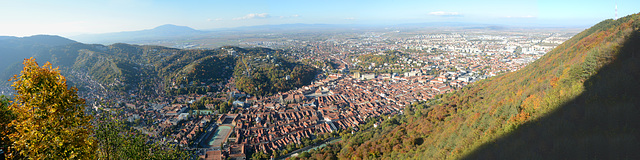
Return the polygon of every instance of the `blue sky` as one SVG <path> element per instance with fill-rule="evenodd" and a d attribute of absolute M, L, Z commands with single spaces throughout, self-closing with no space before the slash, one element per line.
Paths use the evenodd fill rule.
<path fill-rule="evenodd" d="M 413 1 L 397 0 L 388 1 L 374 0 L 328 0 L 306 1 L 295 0 L 287 1 L 255 0 L 244 1 L 236 0 L 82 0 L 0 0 L 0 35 L 17 36 L 27 36 L 37 34 L 50 34 L 67 36 L 88 33 L 102 33 L 148 29 L 165 24 L 181 25 L 204 30 L 209 29 L 274 24 L 306 23 L 311 24 L 394 24 L 440 22 L 463 22 L 520 26 L 549 27 L 585 27 L 590 26 L 602 20 L 614 17 L 614 8 L 617 3 L 619 17 L 640 12 L 640 0 L 495 0 L 417 0 Z"/>

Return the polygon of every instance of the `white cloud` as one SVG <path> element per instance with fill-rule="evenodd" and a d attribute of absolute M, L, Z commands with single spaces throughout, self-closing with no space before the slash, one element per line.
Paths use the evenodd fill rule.
<path fill-rule="evenodd" d="M 255 13 L 251 13 L 253 14 L 248 14 L 242 17 L 234 18 L 232 19 L 235 20 L 239 20 L 256 19 L 261 19 L 268 18 L 271 16 L 267 13 L 261 13 L 257 14 Z"/>
<path fill-rule="evenodd" d="M 214 21 L 220 21 L 225 20 L 223 18 L 219 18 L 213 19 L 210 18 L 206 20 L 209 22 Z"/>
<path fill-rule="evenodd" d="M 434 11 L 436 12 L 432 12 L 428 13 L 428 15 L 441 16 L 461 16 L 463 15 L 457 12 L 452 12 L 438 11 Z"/>
<path fill-rule="evenodd" d="M 536 16 L 528 15 L 524 16 L 506 16 L 503 18 L 538 18 Z"/>
<path fill-rule="evenodd" d="M 347 20 L 356 20 L 356 18 L 352 17 L 348 17 L 343 19 Z"/>
<path fill-rule="evenodd" d="M 295 15 L 287 16 L 280 16 L 278 17 L 283 19 L 286 18 L 296 18 L 300 16 L 296 14 Z"/>

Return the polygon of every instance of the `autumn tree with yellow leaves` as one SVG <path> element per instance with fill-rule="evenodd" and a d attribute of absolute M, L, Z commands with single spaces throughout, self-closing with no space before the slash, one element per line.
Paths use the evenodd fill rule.
<path fill-rule="evenodd" d="M 8 155 L 9 158 L 22 157 L 30 159 L 94 159 L 94 140 L 91 136 L 93 131 L 90 122 L 91 116 L 86 115 L 83 111 L 85 107 L 85 100 L 78 97 L 76 88 L 67 86 L 66 79 L 62 76 L 57 68 L 53 68 L 48 62 L 42 66 L 38 65 L 34 58 L 24 59 L 24 67 L 19 76 L 15 75 L 10 80 L 15 88 L 16 94 L 13 101 L 8 108 L 15 115 L 15 119 L 9 124 L 16 130 L 12 133 L 9 133 L 8 138 L 13 143 L 9 150 L 12 150 L 13 155 Z"/>

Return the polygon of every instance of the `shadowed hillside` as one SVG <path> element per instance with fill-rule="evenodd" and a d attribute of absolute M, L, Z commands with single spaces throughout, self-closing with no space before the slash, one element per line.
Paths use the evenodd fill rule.
<path fill-rule="evenodd" d="M 612 55 L 612 62 L 606 65 L 584 82 L 585 91 L 574 99 L 562 105 L 544 117 L 524 124 L 518 129 L 505 136 L 485 144 L 464 159 L 640 159 L 640 140 L 638 136 L 640 131 L 640 34 L 636 29 L 624 43 L 617 54 Z"/>

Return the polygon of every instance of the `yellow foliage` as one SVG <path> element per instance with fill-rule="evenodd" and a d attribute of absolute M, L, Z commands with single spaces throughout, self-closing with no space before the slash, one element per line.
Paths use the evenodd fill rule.
<path fill-rule="evenodd" d="M 19 76 L 15 75 L 9 81 L 14 81 L 12 86 L 15 87 L 16 93 L 13 103 L 9 108 L 15 113 L 16 119 L 10 124 L 15 127 L 15 132 L 8 136 L 14 143 L 12 147 L 19 155 L 9 155 L 12 157 L 25 157 L 29 159 L 93 159 L 93 140 L 90 136 L 92 133 L 92 127 L 89 122 L 91 117 L 84 114 L 85 101 L 77 96 L 76 89 L 67 87 L 66 81 L 65 77 L 61 76 L 57 68 L 52 68 L 51 63 L 47 63 L 41 67 L 37 64 L 34 58 L 24 60 L 24 67 Z"/>
<path fill-rule="evenodd" d="M 558 84 L 557 85 L 559 78 L 557 77 L 555 77 L 551 79 L 550 84 L 554 89 Z"/>

